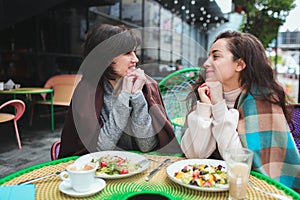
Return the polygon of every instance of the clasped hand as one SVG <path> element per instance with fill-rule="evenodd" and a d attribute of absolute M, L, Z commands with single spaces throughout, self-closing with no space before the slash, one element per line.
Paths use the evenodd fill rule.
<path fill-rule="evenodd" d="M 134 94 L 139 91 L 141 91 L 146 81 L 146 77 L 143 70 L 139 68 L 135 70 L 129 72 L 123 77 L 122 90 L 124 90 L 132 94 Z"/>
<path fill-rule="evenodd" d="M 200 98 L 200 102 L 206 103 L 209 104 L 215 104 L 223 100 L 223 87 L 221 83 L 222 82 L 217 81 L 215 82 L 207 82 L 198 87 L 198 93 Z"/>

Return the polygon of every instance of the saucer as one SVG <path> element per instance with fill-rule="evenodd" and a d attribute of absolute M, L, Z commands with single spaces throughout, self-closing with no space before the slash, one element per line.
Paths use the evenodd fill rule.
<path fill-rule="evenodd" d="M 96 178 L 95 181 L 91 187 L 91 189 L 89 191 L 85 192 L 78 192 L 73 189 L 70 184 L 65 181 L 62 181 L 59 185 L 59 190 L 64 193 L 71 196 L 78 197 L 85 197 L 90 196 L 100 191 L 106 186 L 106 182 L 102 179 Z"/>

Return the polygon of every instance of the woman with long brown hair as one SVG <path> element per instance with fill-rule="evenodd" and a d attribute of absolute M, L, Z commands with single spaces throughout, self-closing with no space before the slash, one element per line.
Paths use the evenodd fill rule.
<path fill-rule="evenodd" d="M 266 55 L 265 50 L 261 43 L 256 37 L 251 34 L 234 31 L 227 31 L 218 35 L 212 45 L 209 51 L 209 55 L 203 66 L 206 69 L 205 80 L 200 76 L 194 85 L 194 95 L 198 97 L 192 100 L 193 103 L 191 112 L 187 115 L 187 128 L 181 140 L 181 147 L 187 158 L 214 158 L 223 159 L 225 150 L 232 147 L 245 147 L 254 150 L 253 169 L 271 177 L 288 186 L 297 190 L 300 188 L 300 163 L 299 154 L 289 129 L 288 123 L 292 121 L 286 107 L 286 96 L 282 87 L 276 82 L 271 65 Z"/>
<path fill-rule="evenodd" d="M 138 34 L 122 25 L 118 26 L 106 24 L 101 24 L 88 31 L 83 47 L 83 53 L 85 58 L 81 66 L 81 71 L 83 75 L 74 92 L 70 108 L 62 132 L 59 158 L 75 155 L 82 155 L 90 152 L 110 150 L 135 150 L 145 152 L 153 151 L 172 152 L 181 152 L 180 147 L 176 140 L 173 128 L 166 114 L 160 91 L 156 82 L 152 78 L 145 74 L 143 70 L 137 67 L 139 60 L 136 55 L 135 51 L 139 45 L 140 41 Z"/>

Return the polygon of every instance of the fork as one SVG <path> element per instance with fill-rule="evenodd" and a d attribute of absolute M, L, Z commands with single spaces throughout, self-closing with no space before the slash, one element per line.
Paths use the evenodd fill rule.
<path fill-rule="evenodd" d="M 148 158 L 146 158 L 147 160 L 152 162 L 159 163 L 161 162 L 159 161 Z M 176 160 L 168 162 L 167 166 L 168 165 L 171 164 L 177 161 L 177 158 Z M 140 160 L 140 162 L 141 162 L 141 161 Z"/>
<path fill-rule="evenodd" d="M 19 183 L 17 184 L 20 185 L 24 185 L 32 183 L 37 181 L 51 177 L 57 175 L 58 175 L 63 171 L 57 171 L 57 172 L 43 176 L 29 180 Z"/>
<path fill-rule="evenodd" d="M 280 194 L 278 194 L 271 192 L 263 190 L 259 188 L 249 181 L 249 185 L 256 190 L 268 195 L 272 196 L 281 200 L 291 200 L 291 198 L 285 196 Z"/>
<path fill-rule="evenodd" d="M 160 162 L 149 158 L 147 158 L 148 160 L 154 162 L 158 163 Z"/>
<path fill-rule="evenodd" d="M 141 160 L 136 164 L 141 165 L 143 165 L 150 162 L 157 162 L 158 164 L 158 161 L 151 159 L 148 158 Z"/>

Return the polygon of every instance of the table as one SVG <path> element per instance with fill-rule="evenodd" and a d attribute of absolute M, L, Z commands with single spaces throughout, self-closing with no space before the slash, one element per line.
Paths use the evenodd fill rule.
<path fill-rule="evenodd" d="M 13 98 L 16 99 L 16 96 L 19 95 L 26 95 L 26 98 L 30 101 L 32 102 L 32 99 L 31 95 L 34 94 L 39 94 L 50 93 L 51 97 L 50 96 L 51 108 L 51 129 L 53 133 L 54 131 L 54 115 L 53 98 L 53 89 L 51 88 L 41 88 L 33 87 L 30 87 L 26 88 L 20 88 L 9 90 L 2 90 L 1 89 L 0 94 L 13 95 Z"/>
<path fill-rule="evenodd" d="M 107 199 L 125 200 L 127 196 L 133 193 L 146 192 L 158 193 L 167 195 L 175 200 L 184 199 L 211 199 L 215 200 L 228 198 L 228 191 L 222 192 L 207 192 L 190 189 L 179 185 L 170 180 L 167 176 L 165 169 L 160 170 L 148 183 L 145 180 L 146 175 L 153 169 L 159 165 L 158 163 L 151 162 L 149 168 L 144 172 L 127 178 L 106 180 L 107 186 L 98 193 L 92 196 L 81 198 L 80 199 Z M 69 157 L 40 164 L 14 173 L 0 179 L 0 185 L 13 185 L 31 179 L 56 172 L 64 170 L 66 166 L 74 162 L 77 157 Z M 58 187 L 61 182 L 60 176 L 53 176 L 53 177 L 35 182 L 36 188 L 36 194 L 35 199 L 39 200 L 50 199 L 79 199 L 79 198 L 72 197 L 64 194 L 59 191 Z M 263 175 L 251 171 L 250 181 L 260 188 L 275 193 L 284 195 L 293 199 L 300 199 L 300 195 L 293 190 Z M 254 199 L 256 200 L 277 199 L 256 190 L 249 186 L 247 192 L 247 196 L 249 200 Z M 143 156 L 160 162 L 169 157 L 174 162 L 185 158 L 165 155 L 145 154 Z"/>

